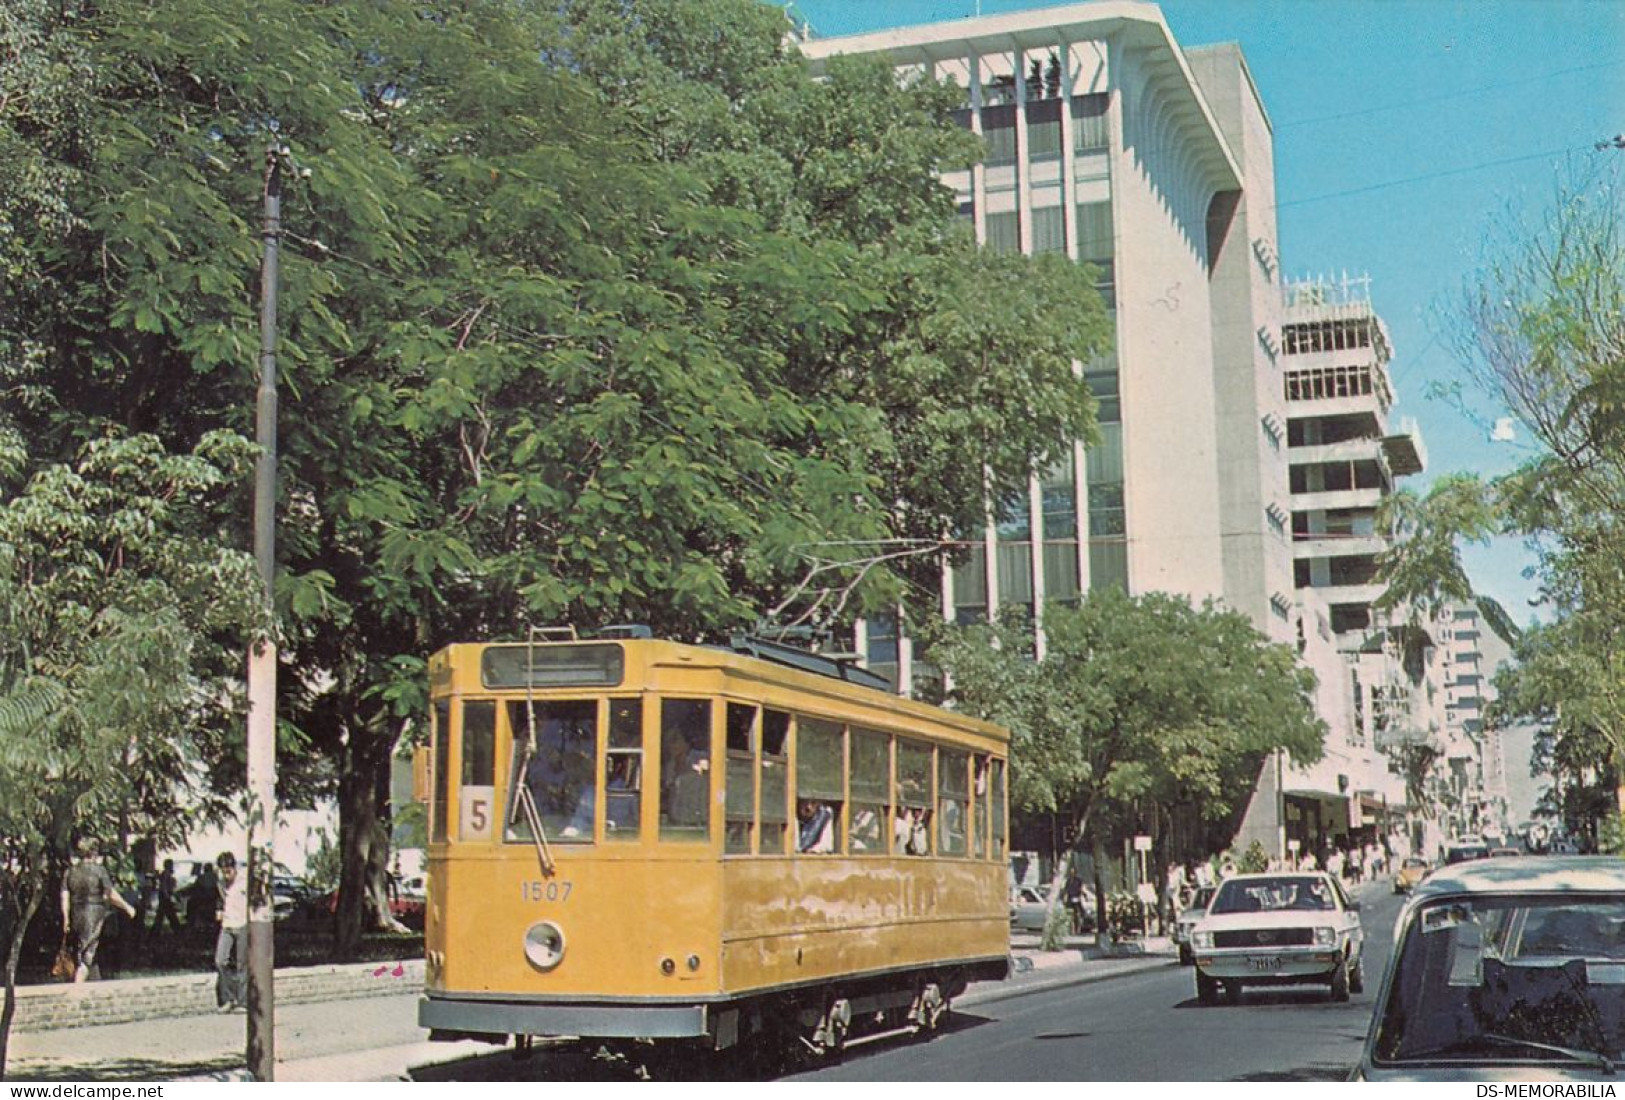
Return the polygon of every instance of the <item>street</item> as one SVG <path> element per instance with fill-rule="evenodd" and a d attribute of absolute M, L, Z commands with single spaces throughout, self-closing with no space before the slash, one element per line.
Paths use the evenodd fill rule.
<path fill-rule="evenodd" d="M 883 1045 L 854 1049 L 843 1063 L 800 1075 L 797 1079 L 823 1081 L 961 1080 L 1258 1081 L 1343 1080 L 1354 1066 L 1369 1025 L 1374 996 L 1390 954 L 1393 925 L 1402 900 L 1380 883 L 1359 893 L 1366 944 L 1367 990 L 1343 1004 L 1330 1003 L 1323 985 L 1247 990 L 1240 1005 L 1198 1006 L 1191 967 L 1173 967 L 1109 981 L 1014 997 L 955 1014 L 949 1030 L 928 1044 Z"/>
<path fill-rule="evenodd" d="M 1249 990 L 1238 1005 L 1198 1006 L 1192 969 L 1151 957 L 1109 973 L 1111 962 L 1080 964 L 1075 952 L 1050 953 L 1055 970 L 1041 968 L 957 1002 L 945 1030 L 929 1041 L 894 1037 L 852 1044 L 841 1063 L 797 1065 L 786 1079 L 820 1081 L 1025 1080 L 1162 1080 L 1229 1081 L 1342 1080 L 1355 1063 L 1368 1026 L 1376 989 L 1387 963 L 1399 903 L 1385 881 L 1357 891 L 1366 938 L 1367 989 L 1342 1005 L 1328 1001 L 1324 986 Z M 417 990 L 383 996 L 283 1006 L 278 1009 L 278 1080 L 546 1081 L 695 1080 L 779 1075 L 734 1056 L 701 1056 L 665 1047 L 647 1047 L 628 1058 L 603 1056 L 595 1047 L 538 1045 L 530 1058 L 518 1061 L 512 1050 L 470 1042 L 431 1044 L 416 1023 Z M 168 1019 L 15 1035 L 11 1076 L 17 1080 L 169 1080 L 241 1074 L 243 1018 L 212 1014 L 178 1021 Z"/>
<path fill-rule="evenodd" d="M 1107 980 L 1021 994 L 954 1011 L 946 1030 L 927 1042 L 898 1037 L 850 1046 L 842 1062 L 805 1068 L 785 1079 L 824 1082 L 1024 1080 L 1180 1081 L 1335 1081 L 1345 1079 L 1357 1060 L 1369 1024 L 1375 993 L 1389 958 L 1393 925 L 1402 901 L 1383 881 L 1358 892 L 1366 941 L 1367 989 L 1344 1004 L 1329 1002 L 1324 985 L 1247 990 L 1240 1005 L 1198 1006 L 1192 968 L 1173 965 Z M 623 1080 L 634 1074 L 625 1064 L 596 1058 L 585 1050 L 553 1055 L 540 1048 L 532 1059 L 517 1063 L 508 1052 L 426 1068 L 412 1073 L 419 1080 Z M 655 1078 L 706 1079 L 727 1072 L 727 1063 L 666 1056 L 646 1067 Z"/>

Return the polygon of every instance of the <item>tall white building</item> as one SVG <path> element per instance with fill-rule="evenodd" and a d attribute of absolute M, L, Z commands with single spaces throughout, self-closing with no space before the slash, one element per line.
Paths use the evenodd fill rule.
<path fill-rule="evenodd" d="M 1281 343 L 1285 310 L 1276 227 L 1272 124 L 1240 50 L 1233 44 L 1185 50 L 1174 38 L 1154 3 L 1101 1 L 808 41 L 801 48 L 816 69 L 834 54 L 882 54 L 900 71 L 951 80 L 966 92 L 960 120 L 987 142 L 984 162 L 945 178 L 983 246 L 1009 252 L 1053 252 L 1096 265 L 1117 332 L 1113 351 L 1082 368 L 1099 401 L 1103 440 L 1037 477 L 1023 499 L 999 502 L 975 555 L 944 578 L 943 614 L 973 622 L 1012 604 L 1030 609 L 1041 624 L 1043 604 L 1109 585 L 1224 600 L 1276 641 L 1295 642 L 1322 670 L 1322 707 L 1341 751 L 1356 724 L 1338 603 L 1325 598 L 1300 607 L 1296 569 L 1288 372 Z M 1243 833 L 1276 854 L 1286 851 L 1290 791 L 1304 789 L 1341 806 L 1343 833 L 1359 812 L 1358 792 L 1377 788 L 1368 740 L 1338 771 L 1291 776 L 1278 760 L 1267 763 Z M 860 640 L 871 665 L 910 689 L 912 670 L 908 642 L 872 625 Z"/>

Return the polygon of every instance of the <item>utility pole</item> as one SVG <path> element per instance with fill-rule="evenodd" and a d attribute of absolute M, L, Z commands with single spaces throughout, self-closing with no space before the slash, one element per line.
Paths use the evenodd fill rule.
<path fill-rule="evenodd" d="M 277 652 L 273 624 L 264 636 L 252 640 L 248 663 L 247 802 L 248 849 L 247 860 L 249 910 L 247 933 L 247 1066 L 257 1081 L 274 1081 L 274 963 L 272 886 L 275 826 Z M 259 376 L 256 407 L 256 441 L 258 445 L 254 498 L 254 549 L 266 607 L 274 625 L 275 527 L 277 488 L 277 419 L 276 360 L 282 166 L 287 148 L 273 145 L 266 154 L 260 328 Z"/>

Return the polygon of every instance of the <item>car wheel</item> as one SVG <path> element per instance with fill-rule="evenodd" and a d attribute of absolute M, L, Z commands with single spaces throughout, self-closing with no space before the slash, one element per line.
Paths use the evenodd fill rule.
<path fill-rule="evenodd" d="M 1333 969 L 1330 982 L 1330 998 L 1336 1002 L 1347 1002 L 1350 998 L 1350 978 L 1349 971 L 1346 961 L 1340 959 L 1338 963 Z"/>
<path fill-rule="evenodd" d="M 1365 988 L 1365 977 L 1363 967 L 1363 955 L 1356 957 L 1348 982 L 1350 992 L 1356 994 L 1363 993 Z"/>
<path fill-rule="evenodd" d="M 1180 944 L 1178 951 L 1178 961 L 1181 966 L 1190 966 L 1194 965 L 1194 955 L 1191 948 L 1184 944 Z"/>
<path fill-rule="evenodd" d="M 1231 1005 L 1239 1005 L 1241 1001 L 1242 989 L 1242 982 L 1232 980 L 1224 983 L 1224 989 L 1227 1002 Z"/>
<path fill-rule="evenodd" d="M 1219 996 L 1219 982 L 1197 971 L 1196 978 L 1196 985 L 1197 997 L 1200 1004 L 1209 1005 L 1217 1003 Z"/>

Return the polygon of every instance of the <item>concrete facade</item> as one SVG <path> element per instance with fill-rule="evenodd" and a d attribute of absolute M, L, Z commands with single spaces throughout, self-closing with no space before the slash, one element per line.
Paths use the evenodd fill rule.
<path fill-rule="evenodd" d="M 1312 533 L 1343 528 L 1347 508 L 1362 508 L 1364 542 L 1371 543 L 1370 510 L 1421 455 L 1413 433 L 1388 431 L 1387 335 L 1365 301 L 1370 331 L 1381 333 L 1380 393 L 1359 395 L 1361 483 L 1381 482 L 1356 503 L 1336 499 L 1340 476 L 1314 476 L 1312 500 L 1299 494 L 1297 467 L 1351 461 L 1293 441 L 1293 424 L 1312 437 L 1345 413 L 1335 396 L 1307 404 L 1293 399 L 1291 372 L 1323 367 L 1288 358 L 1283 337 L 1320 307 L 1283 287 L 1276 220 L 1273 126 L 1239 48 L 1232 44 L 1186 49 L 1176 42 L 1155 4 L 1106 0 L 804 42 L 801 48 L 816 69 L 837 53 L 883 55 L 900 71 L 953 80 L 966 92 L 961 121 L 989 144 L 985 162 L 945 177 L 984 247 L 1028 253 L 1055 251 L 1096 266 L 1117 333 L 1112 353 L 1081 368 L 1101 402 L 1102 442 L 1036 479 L 1025 501 L 1004 502 L 992 517 L 979 552 L 945 576 L 942 611 L 949 620 L 976 621 L 1011 605 L 1027 606 L 1041 622 L 1043 604 L 1116 583 L 1135 593 L 1163 591 L 1237 608 L 1274 641 L 1293 642 L 1320 678 L 1318 709 L 1331 731 L 1323 763 L 1300 770 L 1281 758 L 1266 761 L 1236 842 L 1284 856 L 1289 838 L 1309 847 L 1363 828 L 1370 837 L 1385 806 L 1402 803 L 1403 784 L 1390 773 L 1356 694 L 1374 587 L 1343 582 L 1351 567 Z M 867 623 L 859 632 L 859 651 L 908 692 L 913 672 L 908 641 Z"/>

